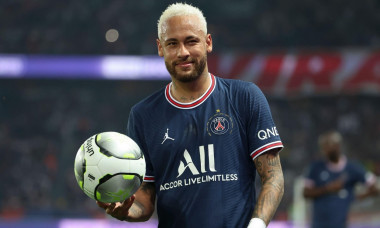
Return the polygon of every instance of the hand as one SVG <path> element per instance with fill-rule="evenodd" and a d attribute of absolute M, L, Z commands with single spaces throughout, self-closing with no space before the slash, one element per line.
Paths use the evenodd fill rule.
<path fill-rule="evenodd" d="M 335 180 L 331 182 L 326 185 L 325 186 L 325 190 L 330 193 L 337 192 L 343 188 L 344 186 L 344 180 L 342 179 L 339 179 Z"/>
<path fill-rule="evenodd" d="M 104 209 L 105 209 L 106 213 L 119 220 L 124 221 L 128 219 L 129 217 L 129 210 L 133 203 L 135 199 L 135 195 L 132 195 L 131 197 L 127 199 L 123 202 L 122 203 L 118 202 L 114 203 L 105 203 L 97 201 L 98 206 Z"/>

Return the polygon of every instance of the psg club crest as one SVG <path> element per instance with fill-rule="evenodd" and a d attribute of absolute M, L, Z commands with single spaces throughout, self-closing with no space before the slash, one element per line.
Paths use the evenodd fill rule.
<path fill-rule="evenodd" d="M 217 111 L 216 109 L 216 114 L 209 118 L 208 122 L 207 123 L 207 131 L 210 136 L 213 134 L 217 135 L 221 135 L 227 133 L 227 132 L 231 133 L 232 131 L 233 125 L 232 118 L 228 115 L 220 112 L 219 108 Z"/>

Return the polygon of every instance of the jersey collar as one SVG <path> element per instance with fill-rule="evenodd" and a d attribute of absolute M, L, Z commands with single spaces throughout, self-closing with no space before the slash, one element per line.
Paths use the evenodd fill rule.
<path fill-rule="evenodd" d="M 196 107 L 200 105 L 211 95 L 215 88 L 216 83 L 215 76 L 209 73 L 209 74 L 211 78 L 211 82 L 209 87 L 206 91 L 201 97 L 194 101 L 189 103 L 185 103 L 179 102 L 174 99 L 171 94 L 170 89 L 172 85 L 172 82 L 167 85 L 165 91 L 165 96 L 168 102 L 175 107 L 181 109 L 191 109 Z"/>
<path fill-rule="evenodd" d="M 330 171 L 335 172 L 339 172 L 343 170 L 346 166 L 347 162 L 347 160 L 346 156 L 342 155 L 341 155 L 339 159 L 338 163 L 335 163 L 337 164 L 328 161 L 327 163 L 327 167 Z"/>

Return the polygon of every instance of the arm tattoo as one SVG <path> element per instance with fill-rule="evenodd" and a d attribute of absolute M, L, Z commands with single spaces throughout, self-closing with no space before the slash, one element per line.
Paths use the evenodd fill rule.
<path fill-rule="evenodd" d="M 261 155 L 255 159 L 255 163 L 257 171 L 261 179 L 262 188 L 257 201 L 254 212 L 253 217 L 257 217 L 263 219 L 266 224 L 268 224 L 272 218 L 282 198 L 284 191 L 284 182 L 282 170 L 280 160 L 277 151 L 273 150 Z"/>
<path fill-rule="evenodd" d="M 153 203 L 155 200 L 155 187 L 154 183 L 147 182 L 143 182 L 141 186 L 141 190 L 150 195 L 151 195 L 150 201 L 151 200 Z"/>

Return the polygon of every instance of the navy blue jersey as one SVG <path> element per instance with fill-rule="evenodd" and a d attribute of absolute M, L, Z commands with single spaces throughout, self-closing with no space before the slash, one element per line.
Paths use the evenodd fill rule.
<path fill-rule="evenodd" d="M 144 153 L 147 167 L 146 174 L 144 181 L 155 182 L 157 197 L 157 211 L 159 219 L 159 227 L 246 227 L 253 213 L 256 200 L 254 183 L 256 170 L 252 160 L 269 150 L 283 147 L 271 115 L 266 99 L 258 87 L 251 83 L 235 80 L 223 79 L 210 75 L 212 83 L 206 92 L 197 100 L 191 103 L 180 103 L 173 98 L 170 93 L 171 84 L 142 101 L 133 107 L 130 114 L 128 126 L 128 135 L 138 143 Z"/>
<path fill-rule="evenodd" d="M 320 187 L 325 185 L 330 182 L 340 178 L 344 180 L 344 188 L 337 192 L 323 195 L 314 199 L 313 202 L 313 213 L 312 228 L 341 228 L 346 227 L 347 217 L 351 203 L 354 199 L 354 188 L 357 183 L 364 183 L 366 180 L 365 176 L 366 172 L 364 168 L 359 164 L 348 161 L 344 157 L 341 167 L 335 170 L 325 161 L 317 161 L 312 164 L 306 176 L 306 181 L 313 186 Z"/>

